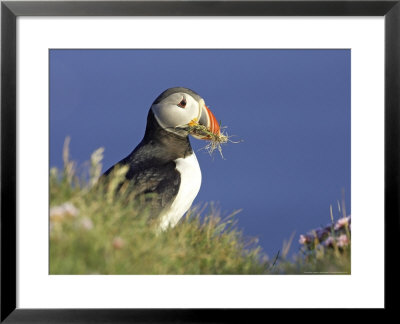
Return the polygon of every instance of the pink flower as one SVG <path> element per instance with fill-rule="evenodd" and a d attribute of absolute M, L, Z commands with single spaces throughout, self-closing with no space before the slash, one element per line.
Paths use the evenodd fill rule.
<path fill-rule="evenodd" d="M 340 235 L 337 239 L 337 244 L 339 247 L 343 247 L 348 245 L 349 244 L 349 240 L 347 236 L 344 234 Z"/>
<path fill-rule="evenodd" d="M 327 247 L 332 246 L 334 242 L 334 241 L 333 237 L 329 236 L 322 244 Z"/>
<path fill-rule="evenodd" d="M 300 235 L 299 243 L 302 244 L 306 244 L 310 242 L 311 240 L 309 236 L 304 235 Z"/>
<path fill-rule="evenodd" d="M 112 244 L 115 249 L 121 249 L 124 245 L 125 244 L 124 240 L 120 237 L 115 237 L 113 240 Z"/>
<path fill-rule="evenodd" d="M 335 225 L 335 230 L 337 230 L 343 228 L 344 226 L 348 226 L 350 221 L 350 217 L 344 217 L 340 219 L 339 219 Z"/>
<path fill-rule="evenodd" d="M 53 221 L 60 221 L 66 217 L 75 217 L 79 214 L 79 210 L 72 204 L 68 202 L 61 205 L 52 207 L 50 209 L 50 219 Z"/>
<path fill-rule="evenodd" d="M 85 217 L 81 220 L 80 224 L 83 229 L 88 230 L 88 231 L 92 229 L 94 225 L 93 224 L 92 220 L 90 218 L 86 217 Z"/>

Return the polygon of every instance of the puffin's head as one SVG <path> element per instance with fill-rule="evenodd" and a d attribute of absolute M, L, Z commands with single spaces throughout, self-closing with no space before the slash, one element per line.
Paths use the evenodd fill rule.
<path fill-rule="evenodd" d="M 215 134 L 220 134 L 220 127 L 215 117 L 205 104 L 204 100 L 196 93 L 189 89 L 181 87 L 177 87 L 168 89 L 159 95 L 152 105 L 151 109 L 159 125 L 166 130 L 182 136 L 187 136 L 189 132 L 178 127 L 180 126 L 187 125 L 192 125 L 197 123 L 201 125 L 206 126 L 209 131 Z M 209 139 L 206 137 L 192 134 L 195 138 L 202 139 Z"/>

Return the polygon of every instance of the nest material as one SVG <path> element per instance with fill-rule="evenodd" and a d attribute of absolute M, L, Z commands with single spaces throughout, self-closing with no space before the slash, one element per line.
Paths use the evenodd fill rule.
<path fill-rule="evenodd" d="M 210 155 L 217 149 L 223 159 L 222 149 L 221 145 L 227 143 L 229 140 L 229 136 L 223 132 L 222 128 L 220 127 L 221 130 L 219 134 L 216 134 L 208 130 L 206 126 L 195 123 L 191 123 L 180 127 L 186 130 L 192 135 L 203 136 L 205 140 L 208 140 L 209 142 L 204 148 Z"/>

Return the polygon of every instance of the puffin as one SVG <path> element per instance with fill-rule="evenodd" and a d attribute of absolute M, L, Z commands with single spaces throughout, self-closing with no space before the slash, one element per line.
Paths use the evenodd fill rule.
<path fill-rule="evenodd" d="M 173 87 L 162 92 L 154 101 L 149 109 L 144 137 L 130 154 L 111 167 L 102 176 L 108 178 L 116 166 L 128 166 L 123 183 L 127 185 L 128 190 L 135 198 L 145 194 L 153 198 L 139 201 L 149 204 L 150 219 L 157 219 L 159 223 L 158 229 L 162 231 L 175 226 L 191 206 L 201 187 L 202 176 L 199 164 L 190 142 L 189 135 L 201 140 L 210 140 L 208 135 L 190 134 L 189 130 L 181 125 L 204 125 L 208 131 L 214 134 L 220 134 L 220 127 L 215 116 L 206 105 L 204 99 L 193 90 L 182 87 Z"/>

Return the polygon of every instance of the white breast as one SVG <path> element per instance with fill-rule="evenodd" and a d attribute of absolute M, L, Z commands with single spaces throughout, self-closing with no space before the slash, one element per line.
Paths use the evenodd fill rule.
<path fill-rule="evenodd" d="M 180 219 L 191 206 L 200 189 L 201 183 L 201 171 L 195 154 L 194 153 L 187 157 L 175 160 L 176 168 L 180 174 L 181 179 L 180 186 L 178 193 L 170 208 L 161 217 L 160 229 L 164 230 L 171 226 L 171 227 L 175 226 Z"/>

